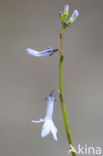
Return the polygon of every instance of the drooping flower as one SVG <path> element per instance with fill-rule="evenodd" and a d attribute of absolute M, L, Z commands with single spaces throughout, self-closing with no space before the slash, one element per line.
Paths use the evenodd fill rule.
<path fill-rule="evenodd" d="M 39 121 L 32 120 L 32 123 L 40 123 L 44 122 L 41 133 L 41 137 L 45 137 L 50 134 L 50 131 L 52 133 L 53 137 L 54 140 L 57 141 L 57 129 L 54 124 L 52 118 L 53 112 L 54 100 L 55 100 L 53 96 L 52 95 L 53 92 L 51 92 L 49 96 L 46 98 L 47 102 L 47 106 L 45 118 L 44 119 L 40 119 Z"/>
<path fill-rule="evenodd" d="M 56 52 L 60 50 L 58 49 L 49 48 L 43 51 L 38 52 L 38 51 L 30 49 L 29 47 L 27 50 L 27 54 L 34 57 L 39 57 L 50 56 L 54 54 Z"/>

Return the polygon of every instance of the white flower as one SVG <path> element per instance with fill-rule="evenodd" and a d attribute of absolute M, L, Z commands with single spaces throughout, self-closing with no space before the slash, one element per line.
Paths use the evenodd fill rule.
<path fill-rule="evenodd" d="M 60 50 L 58 49 L 49 48 L 43 51 L 38 52 L 38 51 L 33 50 L 29 48 L 27 50 L 27 54 L 34 57 L 37 57 L 50 56 L 52 55 L 56 52 Z"/>
<path fill-rule="evenodd" d="M 54 101 L 54 97 L 53 96 L 49 96 L 48 98 L 47 96 L 47 107 L 46 114 L 44 119 L 40 119 L 39 121 L 32 120 L 32 123 L 39 123 L 44 122 L 41 133 L 41 137 L 46 137 L 49 133 L 50 135 L 50 131 L 52 133 L 53 137 L 54 140 L 57 141 L 57 129 L 54 124 L 52 120 L 53 111 Z"/>

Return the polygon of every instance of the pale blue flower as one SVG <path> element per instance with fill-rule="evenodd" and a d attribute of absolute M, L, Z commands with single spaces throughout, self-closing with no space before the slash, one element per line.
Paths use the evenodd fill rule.
<path fill-rule="evenodd" d="M 53 137 L 54 140 L 57 141 L 57 129 L 54 124 L 52 120 L 53 111 L 54 101 L 55 100 L 53 96 L 50 94 L 49 97 L 47 97 L 46 101 L 47 99 L 47 105 L 46 114 L 44 119 L 40 119 L 39 121 L 32 120 L 32 123 L 39 123 L 44 122 L 41 133 L 41 137 L 46 137 L 49 133 L 50 135 L 50 131 L 52 133 Z"/>
<path fill-rule="evenodd" d="M 58 49 L 49 48 L 43 51 L 38 52 L 38 51 L 30 49 L 29 47 L 27 50 L 27 54 L 34 57 L 37 57 L 50 56 L 52 55 L 56 52 L 60 50 Z"/>

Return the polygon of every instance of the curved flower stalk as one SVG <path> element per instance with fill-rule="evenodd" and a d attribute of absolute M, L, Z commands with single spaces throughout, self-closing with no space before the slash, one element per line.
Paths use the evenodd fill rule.
<path fill-rule="evenodd" d="M 46 114 L 44 119 L 40 119 L 39 121 L 32 120 L 32 123 L 40 123 L 44 122 L 41 133 L 41 137 L 45 137 L 50 134 L 50 131 L 52 133 L 53 137 L 54 140 L 57 141 L 57 129 L 54 124 L 52 119 L 53 113 L 54 99 L 54 98 L 51 94 L 46 98 L 47 102 L 47 105 Z"/>
<path fill-rule="evenodd" d="M 38 52 L 38 51 L 30 49 L 29 47 L 27 50 L 27 54 L 34 57 L 39 57 L 50 56 L 54 54 L 56 52 L 60 50 L 58 49 L 49 48 L 43 51 Z"/>

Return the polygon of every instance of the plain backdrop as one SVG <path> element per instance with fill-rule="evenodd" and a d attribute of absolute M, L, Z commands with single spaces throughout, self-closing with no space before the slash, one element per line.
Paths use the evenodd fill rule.
<path fill-rule="evenodd" d="M 58 142 L 56 142 L 52 139 L 52 135 L 50 135 L 45 138 L 41 138 L 40 134 L 42 126 L 42 124 L 32 124 L 31 119 L 38 120 L 45 116 L 46 104 L 44 100 L 52 89 L 58 88 L 58 69 L 59 53 L 57 53 L 51 57 L 39 58 L 32 58 L 26 54 L 26 48 L 31 48 L 37 50 L 44 50 L 48 46 L 55 48 L 59 48 L 59 34 L 61 30 L 61 25 L 58 12 L 63 9 L 67 1 L 65 0 L 0 0 L 0 156 L 55 156 L 60 155 L 58 156 L 68 155 L 69 148 L 65 133 L 61 110 L 59 99 L 56 93 L 56 102 L 54 108 L 54 112 L 53 119 L 55 124 L 58 129 Z M 68 2 L 70 6 L 70 15 L 72 14 L 74 9 L 78 9 L 80 14 L 77 20 L 64 32 L 63 49 L 64 58 L 63 67 L 63 77 L 64 99 L 65 104 L 72 137 L 75 147 L 79 145 L 78 144 L 90 146 L 99 146 L 103 149 L 103 0 L 69 0 Z"/>

